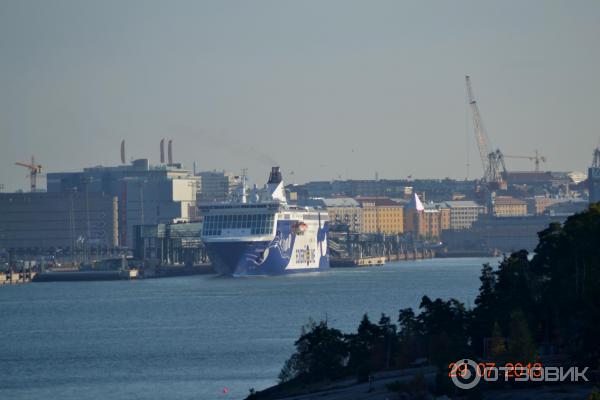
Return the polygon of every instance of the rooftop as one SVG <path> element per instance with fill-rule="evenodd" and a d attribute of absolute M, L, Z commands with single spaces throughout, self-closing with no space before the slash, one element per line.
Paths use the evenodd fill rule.
<path fill-rule="evenodd" d="M 391 206 L 402 207 L 402 204 L 391 199 L 386 197 L 357 197 L 356 200 L 362 207 L 366 203 L 372 203 L 376 206 L 378 207 L 385 206 Z"/>
<path fill-rule="evenodd" d="M 471 207 L 483 207 L 482 205 L 474 201 L 468 200 L 456 200 L 454 201 L 446 201 L 444 202 L 447 207 L 454 208 L 459 208 L 464 207 L 462 208 Z"/>
<path fill-rule="evenodd" d="M 358 207 L 359 203 L 355 200 L 351 198 L 345 197 L 341 197 L 343 198 L 326 198 L 322 199 L 323 204 L 327 207 Z"/>

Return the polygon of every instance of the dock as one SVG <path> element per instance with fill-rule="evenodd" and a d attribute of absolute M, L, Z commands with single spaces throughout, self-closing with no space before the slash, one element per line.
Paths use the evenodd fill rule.
<path fill-rule="evenodd" d="M 34 277 L 33 282 L 61 282 L 84 281 L 101 281 L 124 280 L 133 280 L 139 277 L 139 269 L 130 269 L 128 270 L 100 271 L 81 270 L 69 271 L 50 271 L 39 273 Z"/>
<path fill-rule="evenodd" d="M 36 276 L 36 272 L 28 270 L 20 271 L 14 271 L 8 270 L 10 271 L 4 271 L 0 272 L 0 285 L 18 284 L 27 283 L 31 282 Z"/>
<path fill-rule="evenodd" d="M 373 257 L 347 258 L 330 258 L 330 266 L 333 268 L 344 268 L 361 267 L 380 266 L 384 265 L 386 260 L 384 256 L 375 256 Z"/>

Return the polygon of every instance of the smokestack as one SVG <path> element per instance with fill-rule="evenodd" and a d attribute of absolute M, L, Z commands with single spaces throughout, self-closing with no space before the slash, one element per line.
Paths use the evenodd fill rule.
<path fill-rule="evenodd" d="M 164 164 L 164 137 L 160 142 L 160 163 L 163 164 Z"/>
<path fill-rule="evenodd" d="M 172 140 L 169 140 L 168 143 L 168 165 L 172 165 L 173 163 L 172 146 Z"/>
<path fill-rule="evenodd" d="M 121 158 L 121 163 L 124 164 L 125 164 L 125 140 L 123 139 L 121 143 L 121 148 L 120 152 Z"/>

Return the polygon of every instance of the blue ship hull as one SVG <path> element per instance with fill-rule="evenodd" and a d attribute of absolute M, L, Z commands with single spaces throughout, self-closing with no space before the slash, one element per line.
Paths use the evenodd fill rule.
<path fill-rule="evenodd" d="M 252 275 L 277 275 L 293 273 L 310 272 L 315 272 L 329 269 L 329 259 L 327 255 L 320 257 L 318 261 L 318 267 L 296 268 L 290 269 L 286 268 L 289 263 L 289 258 L 282 254 L 275 248 L 271 247 L 266 258 L 264 258 L 265 251 L 272 242 L 264 241 L 266 242 L 221 242 L 205 243 L 206 249 L 213 264 L 213 268 L 221 275 L 237 276 Z"/>
<path fill-rule="evenodd" d="M 215 269 L 219 274 L 233 276 L 258 275 L 276 275 L 306 272 L 316 272 L 329 269 L 329 258 L 327 252 L 326 236 L 328 228 L 327 223 L 318 230 L 317 241 L 317 248 L 313 253 L 307 248 L 300 246 L 294 252 L 296 235 L 291 228 L 293 221 L 279 221 L 277 225 L 277 233 L 274 239 L 269 241 L 205 241 L 206 249 Z M 306 254 L 314 254 L 314 257 L 306 257 L 306 268 L 302 257 Z"/>

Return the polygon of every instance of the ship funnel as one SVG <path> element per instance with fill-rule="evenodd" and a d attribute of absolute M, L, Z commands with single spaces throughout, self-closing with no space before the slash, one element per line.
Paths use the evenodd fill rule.
<path fill-rule="evenodd" d="M 267 189 L 272 200 L 279 201 L 285 203 L 286 199 L 284 190 L 283 183 L 282 175 L 278 166 L 274 166 L 276 167 L 272 167 L 267 184 Z"/>

